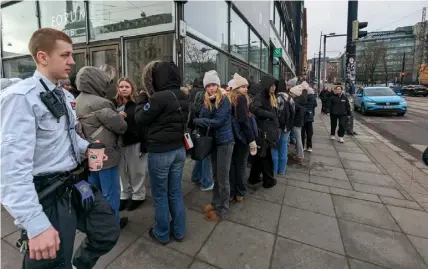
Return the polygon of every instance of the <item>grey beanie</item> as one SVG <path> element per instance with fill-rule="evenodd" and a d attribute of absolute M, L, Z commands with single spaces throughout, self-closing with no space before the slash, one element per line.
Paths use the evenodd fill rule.
<path fill-rule="evenodd" d="M 203 79 L 203 85 L 205 89 L 207 85 L 211 84 L 215 84 L 219 86 L 220 86 L 220 79 L 216 71 L 215 70 L 211 70 L 211 71 L 206 72 Z"/>

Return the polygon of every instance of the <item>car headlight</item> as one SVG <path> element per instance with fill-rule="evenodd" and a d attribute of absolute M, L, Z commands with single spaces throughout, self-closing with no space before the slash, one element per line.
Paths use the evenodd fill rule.
<path fill-rule="evenodd" d="M 366 102 L 366 104 L 371 105 L 375 105 L 377 103 L 373 102 Z"/>
<path fill-rule="evenodd" d="M 405 101 L 403 101 L 398 104 L 402 105 L 407 104 L 407 102 Z"/>

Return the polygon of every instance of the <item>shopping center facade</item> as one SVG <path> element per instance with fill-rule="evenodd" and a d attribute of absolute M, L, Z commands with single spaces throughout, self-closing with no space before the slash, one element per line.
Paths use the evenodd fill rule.
<path fill-rule="evenodd" d="M 68 34 L 73 40 L 75 66 L 71 75 L 72 81 L 78 69 L 86 65 L 99 66 L 106 63 L 116 68 L 118 76 L 129 76 L 141 87 L 141 72 L 147 63 L 156 59 L 175 61 L 180 68 L 184 83 L 190 82 L 212 69 L 217 70 L 223 84 L 227 82 L 235 72 L 255 81 L 265 74 L 270 74 L 287 79 L 299 74 L 302 65 L 303 1 L 90 1 L 73 0 L 42 1 L 28 0 L 26 1 L 2 1 L 1 6 L 2 23 L 1 32 L 1 77 L 27 77 L 32 76 L 35 66 L 28 51 L 28 42 L 33 32 L 42 27 L 50 27 L 61 30 Z"/>

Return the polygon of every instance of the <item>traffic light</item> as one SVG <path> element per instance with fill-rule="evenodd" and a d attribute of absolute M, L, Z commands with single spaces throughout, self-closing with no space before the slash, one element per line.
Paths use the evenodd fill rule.
<path fill-rule="evenodd" d="M 352 26 L 352 41 L 355 41 L 362 37 L 363 37 L 367 35 L 367 31 L 360 31 L 360 29 L 367 27 L 368 23 L 369 22 L 359 22 L 358 20 L 354 20 Z"/>

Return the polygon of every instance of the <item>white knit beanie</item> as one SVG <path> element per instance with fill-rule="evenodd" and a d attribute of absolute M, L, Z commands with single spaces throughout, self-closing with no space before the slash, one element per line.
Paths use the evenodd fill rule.
<path fill-rule="evenodd" d="M 219 86 L 220 86 L 220 79 L 216 71 L 215 70 L 211 70 L 211 71 L 206 72 L 204 76 L 203 81 L 204 88 L 206 88 L 207 85 L 211 84 L 215 84 Z"/>
<path fill-rule="evenodd" d="M 248 86 L 249 84 L 247 80 L 243 77 L 236 73 L 235 73 L 232 80 L 230 82 L 230 86 L 232 89 L 233 90 L 238 88 L 242 86 Z"/>
<path fill-rule="evenodd" d="M 300 85 L 296 85 L 298 86 L 295 86 L 290 89 L 290 93 L 292 93 L 297 96 L 301 96 L 303 92 L 303 87 Z"/>

